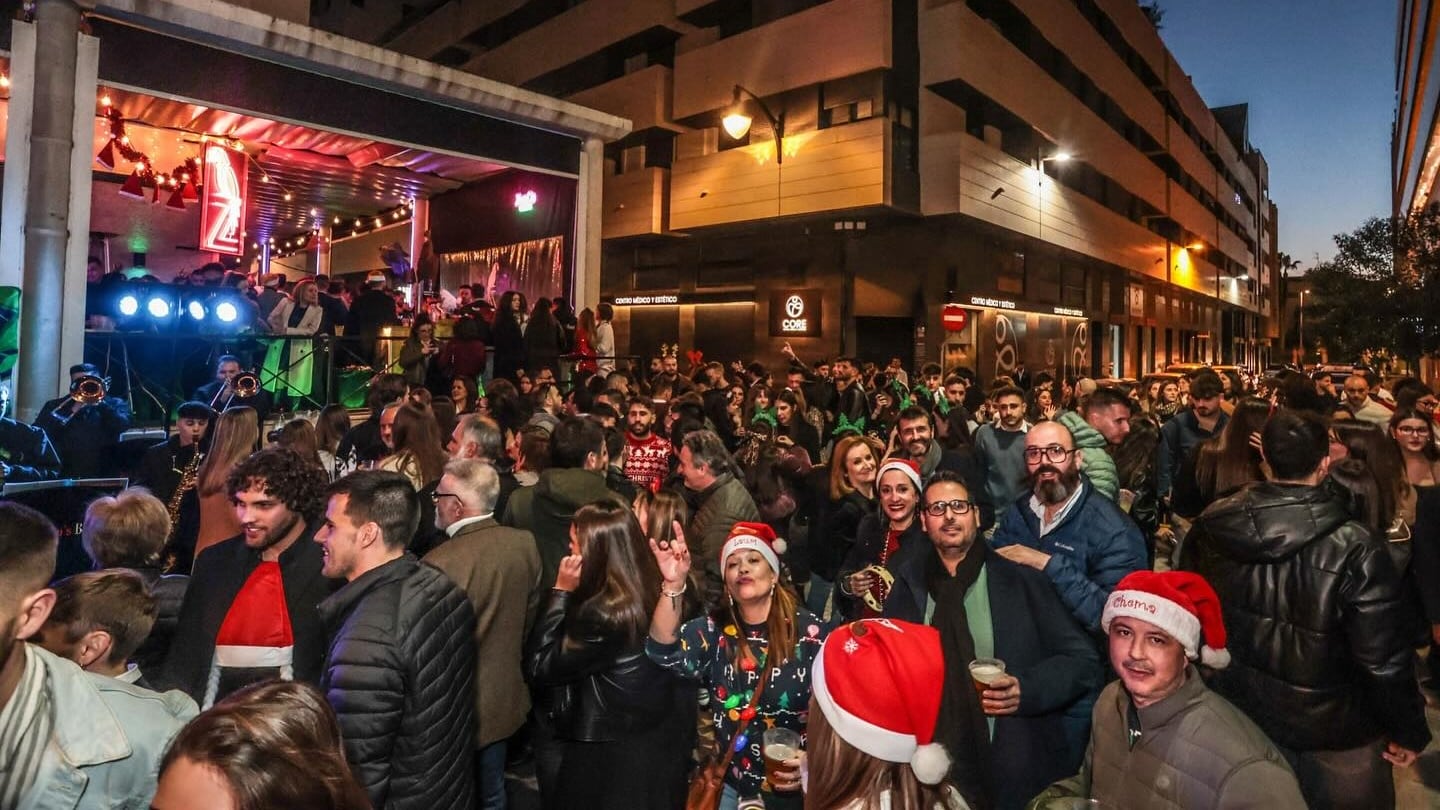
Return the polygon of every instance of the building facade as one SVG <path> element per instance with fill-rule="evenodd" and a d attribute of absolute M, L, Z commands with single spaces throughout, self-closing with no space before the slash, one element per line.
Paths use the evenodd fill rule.
<path fill-rule="evenodd" d="M 1135 0 L 568 0 L 371 8 L 377 0 L 320 1 L 312 24 L 629 118 L 632 134 L 606 145 L 601 295 L 617 304 L 616 330 L 621 352 L 652 356 L 663 343 L 702 351 L 707 358 L 777 360 L 787 340 L 803 359 L 852 353 L 865 359 L 969 365 L 987 379 L 1022 362 L 1033 371 L 1133 377 L 1178 361 L 1264 363 L 1278 340 L 1277 210 L 1269 198 L 1266 160 L 1248 141 L 1246 106 L 1208 108 Z M 748 131 L 729 133 L 723 119 L 738 111 L 752 119 Z M 959 304 L 962 312 L 941 323 L 946 304 Z"/>
<path fill-rule="evenodd" d="M 1422 0 L 1401 0 L 1398 5 L 1396 52 L 1395 90 L 1397 106 L 1392 132 L 1392 213 L 1399 217 L 1436 200 L 1435 180 L 1440 167 L 1440 118 L 1437 114 L 1437 101 L 1440 97 L 1440 78 L 1433 75 L 1438 57 L 1435 48 L 1436 31 L 1440 24 L 1440 14 L 1433 3 Z"/>

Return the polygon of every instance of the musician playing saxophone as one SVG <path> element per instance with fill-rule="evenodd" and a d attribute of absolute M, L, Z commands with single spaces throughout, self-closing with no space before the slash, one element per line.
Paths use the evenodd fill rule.
<path fill-rule="evenodd" d="M 71 393 L 43 404 L 33 425 L 44 430 L 54 444 L 62 461 L 62 476 L 69 478 L 88 478 L 103 477 L 122 472 L 114 455 L 120 435 L 131 426 L 131 415 L 128 405 L 120 398 L 109 396 L 98 368 L 91 363 L 81 363 L 70 367 Z"/>
<path fill-rule="evenodd" d="M 133 483 L 147 487 L 162 502 L 169 503 L 186 470 L 201 450 L 202 441 L 214 414 L 205 402 L 189 401 L 179 406 L 175 432 L 166 440 L 147 449 L 133 477 Z"/>
<path fill-rule="evenodd" d="M 61 462 L 59 456 L 44 430 L 8 418 L 9 386 L 0 386 L 0 479 L 6 482 L 24 482 L 55 479 L 61 476 Z"/>

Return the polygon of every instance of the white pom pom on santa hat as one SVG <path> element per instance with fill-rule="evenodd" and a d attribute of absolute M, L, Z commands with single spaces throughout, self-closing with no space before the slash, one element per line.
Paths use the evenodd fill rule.
<path fill-rule="evenodd" d="M 935 785 L 942 781 L 948 774 L 951 766 L 951 759 L 943 746 L 937 743 L 918 746 L 910 760 L 910 765 L 918 780 L 927 785 Z"/>

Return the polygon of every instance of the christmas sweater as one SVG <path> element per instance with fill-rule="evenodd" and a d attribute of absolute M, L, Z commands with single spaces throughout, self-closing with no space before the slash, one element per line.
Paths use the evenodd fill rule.
<path fill-rule="evenodd" d="M 626 434 L 627 450 L 623 468 L 625 476 L 639 486 L 655 492 L 670 473 L 669 465 L 672 448 L 670 441 L 652 432 L 646 439 L 637 439 L 628 433 Z"/>
<path fill-rule="evenodd" d="M 796 608 L 797 643 L 788 662 L 772 669 L 744 738 L 734 738 L 741 717 L 760 679 L 769 648 L 766 625 L 720 625 L 709 615 L 692 620 L 681 627 L 678 641 L 670 645 L 647 639 L 646 652 L 653 661 L 686 679 L 700 682 L 706 691 L 708 708 L 714 718 L 718 744 L 739 745 L 725 780 L 743 797 L 755 797 L 770 789 L 764 782 L 762 740 L 765 729 L 777 727 L 792 729 L 804 739 L 811 694 L 811 667 L 829 630 L 818 618 L 803 607 Z M 732 664 L 741 631 L 745 633 L 751 649 L 758 654 L 761 664 Z"/>

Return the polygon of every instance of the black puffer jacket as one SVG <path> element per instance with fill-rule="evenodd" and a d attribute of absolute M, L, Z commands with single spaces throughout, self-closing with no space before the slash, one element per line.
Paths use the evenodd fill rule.
<path fill-rule="evenodd" d="M 1277 744 L 1297 750 L 1342 750 L 1358 747 L 1382 737 L 1419 752 L 1431 739 L 1414 670 L 1414 655 L 1402 633 L 1406 625 L 1399 577 L 1382 543 L 1350 517 L 1342 501 L 1325 488 L 1264 482 L 1251 485 L 1211 505 L 1196 520 L 1181 550 L 1179 568 L 1199 572 L 1214 586 L 1221 602 L 1232 663 L 1212 677 L 1211 686 L 1250 716 Z"/>
<path fill-rule="evenodd" d="M 560 738 L 587 742 L 619 741 L 664 721 L 676 708 L 677 678 L 658 666 L 645 653 L 643 635 L 632 643 L 606 630 L 587 626 L 567 615 L 571 593 L 557 589 L 550 592 L 550 597 L 531 634 L 526 655 L 526 676 L 534 690 L 549 690 L 548 711 Z"/>
<path fill-rule="evenodd" d="M 337 714 L 350 767 L 367 791 L 375 810 L 410 808 L 421 810 L 470 807 L 474 799 L 475 703 L 473 690 L 476 659 L 473 609 L 464 592 L 438 570 L 406 555 L 362 574 L 321 603 L 318 609 L 330 640 L 320 687 Z"/>
<path fill-rule="evenodd" d="M 148 567 L 132 569 L 143 578 L 151 595 L 156 601 L 157 616 L 149 635 L 132 657 L 143 673 L 151 673 L 158 677 L 165 667 L 165 659 L 178 625 L 180 612 L 190 580 L 188 575 L 178 574 L 166 575 L 158 568 Z"/>

